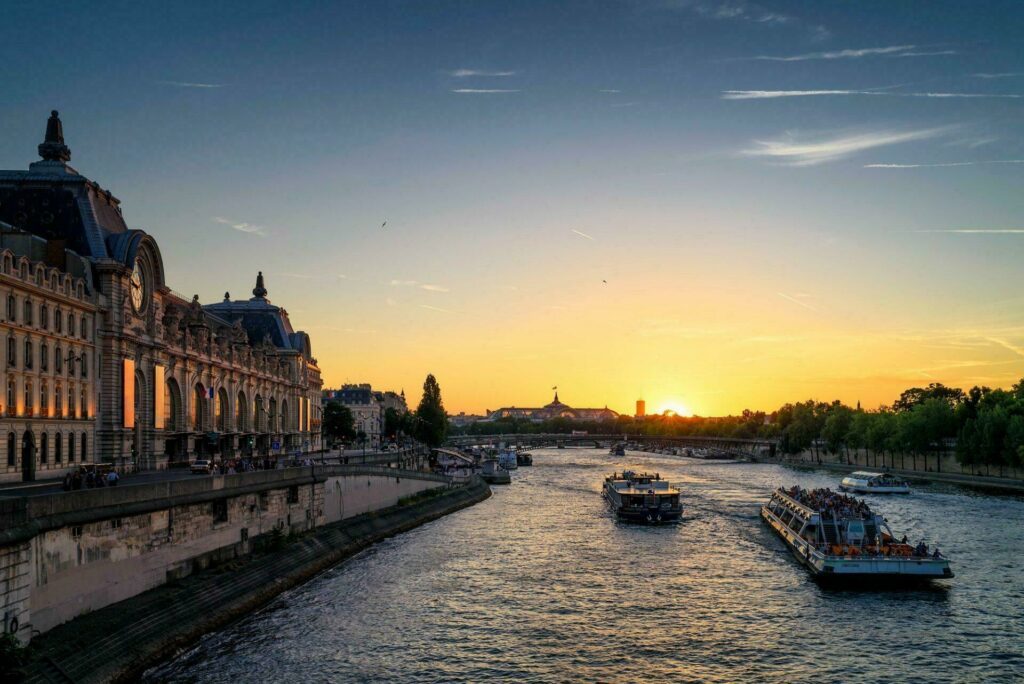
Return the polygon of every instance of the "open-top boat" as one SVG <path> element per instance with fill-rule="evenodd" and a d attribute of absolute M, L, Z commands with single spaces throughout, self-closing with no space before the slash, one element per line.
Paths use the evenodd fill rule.
<path fill-rule="evenodd" d="M 669 482 L 661 479 L 659 474 L 654 475 L 626 471 L 606 477 L 604 487 L 604 493 L 619 518 L 629 521 L 654 524 L 678 521 L 682 514 L 679 490 L 671 486 Z"/>
<path fill-rule="evenodd" d="M 864 494 L 876 493 L 881 494 L 889 493 L 910 494 L 910 488 L 907 482 L 888 473 L 857 471 L 850 474 L 842 479 L 839 489 Z"/>

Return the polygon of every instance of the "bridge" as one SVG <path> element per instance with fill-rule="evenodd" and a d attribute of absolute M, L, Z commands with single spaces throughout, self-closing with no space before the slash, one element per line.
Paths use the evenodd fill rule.
<path fill-rule="evenodd" d="M 520 448 L 564 447 L 569 446 L 601 448 L 608 448 L 617 443 L 624 442 L 641 450 L 661 453 L 680 448 L 691 448 L 702 449 L 725 457 L 749 459 L 755 459 L 760 456 L 774 457 L 777 447 L 777 440 L 749 439 L 692 435 L 685 436 L 638 435 L 618 434 L 508 434 L 452 436 L 447 441 L 448 446 L 465 447 L 476 445 L 496 445 L 500 442 Z"/>

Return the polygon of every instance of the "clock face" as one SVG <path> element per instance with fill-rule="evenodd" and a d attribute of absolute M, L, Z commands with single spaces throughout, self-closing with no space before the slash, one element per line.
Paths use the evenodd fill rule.
<path fill-rule="evenodd" d="M 137 259 L 130 278 L 130 294 L 133 307 L 136 313 L 142 313 L 145 307 L 146 301 L 146 284 L 145 275 Z"/>

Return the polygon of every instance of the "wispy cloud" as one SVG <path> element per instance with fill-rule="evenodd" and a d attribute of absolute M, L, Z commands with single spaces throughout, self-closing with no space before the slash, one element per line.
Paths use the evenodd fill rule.
<path fill-rule="evenodd" d="M 424 304 L 420 304 L 419 307 L 420 308 L 428 310 L 446 313 L 456 313 L 448 309 L 443 308 Z"/>
<path fill-rule="evenodd" d="M 579 236 L 589 240 L 593 240 L 595 239 L 591 236 L 581 231 L 575 229 L 571 229 L 571 232 Z"/>
<path fill-rule="evenodd" d="M 1024 72 L 1009 72 L 989 73 L 983 72 L 981 73 L 974 73 L 973 76 L 977 78 L 986 79 L 997 79 L 1021 76 L 1024 75 Z"/>
<path fill-rule="evenodd" d="M 452 89 L 451 92 L 461 94 L 499 94 L 518 93 L 522 91 L 515 89 L 490 89 L 468 88 L 461 88 L 457 89 Z"/>
<path fill-rule="evenodd" d="M 450 76 L 458 78 L 475 77 L 509 77 L 514 75 L 518 72 L 510 70 L 481 70 L 475 69 L 461 68 L 448 72 Z"/>
<path fill-rule="evenodd" d="M 418 287 L 423 290 L 435 292 L 450 292 L 449 288 L 440 285 L 432 284 L 422 284 Z"/>
<path fill-rule="evenodd" d="M 1005 340 L 997 338 L 990 338 L 988 340 L 993 343 L 999 345 L 1019 356 L 1024 357 L 1024 348 L 1013 344 Z"/>
<path fill-rule="evenodd" d="M 801 298 L 795 297 L 782 292 L 777 292 L 778 296 L 790 302 L 814 312 L 818 311 L 815 307 L 802 300 Z"/>
<path fill-rule="evenodd" d="M 157 83 L 171 86 L 185 88 L 213 89 L 225 87 L 225 84 L 204 83 L 198 82 L 186 82 L 162 80 Z"/>
<path fill-rule="evenodd" d="M 958 234 L 996 234 L 1001 235 L 1024 234 L 1024 229 L 1019 229 L 1015 228 L 1009 229 L 966 228 L 962 229 L 926 229 L 916 230 L 912 232 L 919 233 Z"/>
<path fill-rule="evenodd" d="M 214 217 L 213 220 L 217 223 L 228 226 L 235 230 L 243 233 L 264 236 L 266 231 L 263 226 L 246 222 L 239 222 L 221 217 Z"/>
<path fill-rule="evenodd" d="M 389 284 L 392 286 L 414 286 L 418 284 L 419 281 L 413 280 L 392 279 Z"/>
<path fill-rule="evenodd" d="M 621 90 L 615 89 L 600 89 L 598 92 L 606 94 L 618 94 L 622 92 Z"/>
<path fill-rule="evenodd" d="M 1017 94 L 985 93 L 929 92 L 912 92 L 906 93 L 876 90 L 824 89 L 815 90 L 727 90 L 722 92 L 722 99 L 731 100 L 770 99 L 794 97 L 835 96 L 873 96 L 896 97 L 935 98 L 945 98 L 949 99 L 966 98 L 1021 99 L 1024 95 Z"/>
<path fill-rule="evenodd" d="M 1024 159 L 1014 159 L 1012 160 L 990 160 L 959 162 L 937 163 L 904 164 L 896 163 L 876 163 L 864 165 L 865 168 L 901 169 L 922 168 L 931 168 L 954 167 L 984 165 L 1013 164 L 1024 164 Z"/>
<path fill-rule="evenodd" d="M 919 51 L 917 45 L 898 45 L 892 46 L 835 50 L 781 56 L 771 55 L 760 55 L 748 59 L 764 61 L 793 62 L 816 60 L 859 59 L 857 58 L 884 56 L 889 57 L 916 57 L 957 54 L 952 50 L 930 51 Z"/>
<path fill-rule="evenodd" d="M 788 135 L 781 139 L 754 141 L 754 147 L 740 152 L 744 156 L 762 157 L 793 166 L 811 166 L 844 158 L 862 151 L 890 145 L 931 138 L 941 135 L 948 131 L 949 127 L 936 128 L 901 132 L 889 131 L 878 131 L 806 142 L 797 141 L 793 135 Z"/>

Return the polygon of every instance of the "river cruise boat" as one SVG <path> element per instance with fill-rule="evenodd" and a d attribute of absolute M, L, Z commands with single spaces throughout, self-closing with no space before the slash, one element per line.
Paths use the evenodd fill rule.
<path fill-rule="evenodd" d="M 904 540 L 898 541 L 883 517 L 873 512 L 864 501 L 828 490 L 804 490 L 794 486 L 789 490 L 778 489 L 761 509 L 761 517 L 783 539 L 794 555 L 816 579 L 828 582 L 870 581 L 880 583 L 925 581 L 933 579 L 952 578 L 954 574 L 947 559 L 936 549 L 932 552 L 922 543 L 914 548 Z"/>
<path fill-rule="evenodd" d="M 864 494 L 870 494 L 874 493 L 881 494 L 891 493 L 900 494 L 910 494 L 910 487 L 907 482 L 887 473 L 857 471 L 850 474 L 842 479 L 840 486 L 840 490 Z"/>
<path fill-rule="evenodd" d="M 625 456 L 626 452 L 625 445 L 621 443 L 617 443 L 612 446 L 609 453 L 615 456 Z"/>
<path fill-rule="evenodd" d="M 657 474 L 636 473 L 631 470 L 605 477 L 604 494 L 620 519 L 636 522 L 651 524 L 674 522 L 680 520 L 683 511 L 680 499 L 680 492 Z"/>
<path fill-rule="evenodd" d="M 501 448 L 498 452 L 498 462 L 500 466 L 506 470 L 513 470 L 518 468 L 518 460 L 515 450 L 510 448 Z"/>

